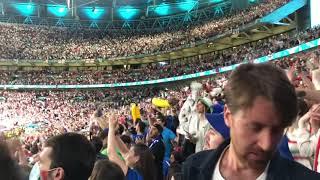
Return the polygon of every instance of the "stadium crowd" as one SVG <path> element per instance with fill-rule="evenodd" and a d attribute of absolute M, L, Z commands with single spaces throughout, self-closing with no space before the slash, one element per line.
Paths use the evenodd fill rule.
<path fill-rule="evenodd" d="M 37 72 L 1 72 L 1 84 L 51 84 L 84 84 L 133 81 L 167 77 L 202 71 L 241 62 L 248 62 L 237 67 L 234 71 L 191 82 L 183 82 L 157 87 L 144 87 L 84 90 L 0 90 L 0 178 L 8 180 L 125 180 L 200 180 L 249 179 L 266 180 L 301 179 L 316 180 L 320 178 L 320 49 L 316 48 L 263 64 L 250 64 L 254 58 L 288 48 L 319 37 L 319 28 L 303 32 L 278 35 L 265 40 L 233 48 L 182 64 L 170 64 L 160 67 L 151 65 L 134 73 L 129 70 L 105 72 L 98 72 L 92 76 L 89 72 L 63 72 L 58 74 L 49 71 Z M 24 51 L 20 58 L 33 57 L 33 53 L 50 53 L 39 49 L 24 57 Z M 90 57 L 95 59 L 95 54 Z M 200 65 L 195 64 L 200 60 Z"/>
<path fill-rule="evenodd" d="M 232 14 L 220 19 L 196 26 L 192 28 L 187 28 L 183 30 L 148 34 L 148 32 L 140 32 L 136 33 L 119 31 L 118 33 L 92 30 L 72 30 L 65 28 L 53 28 L 41 26 L 28 26 L 8 24 L 0 24 L 0 55 L 0 59 L 9 60 L 7 59 L 28 60 L 68 60 L 105 59 L 113 57 L 119 57 L 168 51 L 184 45 L 190 45 L 200 40 L 203 40 L 229 30 L 230 29 L 235 29 L 264 15 L 274 10 L 288 1 L 280 0 L 264 0 L 262 3 L 243 11 Z"/>
<path fill-rule="evenodd" d="M 173 177 L 177 179 L 182 178 L 186 172 L 182 170 L 182 164 L 189 155 L 207 149 L 214 149 L 225 139 L 230 137 L 229 130 L 222 117 L 222 113 L 225 102 L 225 88 L 229 74 L 223 74 L 197 83 L 192 83 L 190 87 L 183 88 L 184 84 L 175 88 L 163 89 L 142 88 L 132 89 L 77 91 L 16 91 L 8 90 L 1 91 L 0 112 L 0 122 L 4 122 L 13 129 L 4 131 L 3 138 L 7 139 L 7 145 L 10 151 L 11 155 L 21 168 L 15 167 L 26 178 L 44 178 L 43 169 L 47 169 L 42 159 L 49 147 L 58 149 L 52 139 L 79 136 L 88 138 L 95 149 L 91 159 L 83 156 L 86 163 L 92 162 L 87 174 L 71 174 L 62 176 L 74 176 L 78 179 L 84 179 L 89 177 L 93 179 L 114 178 L 118 177 L 130 179 L 159 179 Z M 290 140 L 282 140 L 280 145 L 288 145 L 278 149 L 283 156 L 292 160 L 301 163 L 310 169 L 318 170 L 313 162 L 317 162 L 316 148 L 319 137 L 318 104 L 320 98 L 319 94 L 312 94 L 316 90 L 320 89 L 319 48 L 309 52 L 301 53 L 272 62 L 278 67 L 285 69 L 290 80 L 296 86 L 297 94 L 300 98 L 299 105 L 299 117 L 287 131 L 284 137 Z M 60 158 L 61 164 L 47 166 L 48 174 L 52 176 L 50 170 L 57 168 L 72 172 L 66 164 Z M 71 142 L 64 151 L 69 152 L 70 157 L 77 156 L 71 153 L 77 150 L 76 144 L 73 148 Z M 131 103 L 139 103 L 139 114 L 133 112 Z M 315 114 L 311 120 L 305 116 Z M 93 163 L 97 160 L 92 173 Z M 288 158 L 288 148 L 291 156 Z M 78 142 L 74 139 L 67 141 Z M 200 127 L 195 125 L 200 122 Z M 82 145 L 87 148 L 92 146 Z M 75 131 L 79 134 L 71 134 Z M 302 102 L 302 95 L 305 99 Z M 158 97 L 162 98 L 157 102 Z M 194 97 L 197 103 L 194 104 Z M 206 112 L 205 116 L 200 115 Z"/>
<path fill-rule="evenodd" d="M 188 60 L 176 61 L 164 65 L 162 64 L 151 64 L 135 69 L 99 70 L 59 71 L 54 72 L 49 70 L 35 71 L 0 71 L 1 80 L 0 81 L 1 84 L 22 84 L 26 85 L 39 84 L 55 85 L 56 84 L 95 84 L 114 83 L 133 82 L 138 81 L 159 79 L 195 73 L 218 68 L 242 62 L 252 62 L 254 59 L 280 51 L 309 41 L 320 37 L 320 27 L 300 32 L 291 32 L 274 36 L 255 42 L 224 50 L 220 52 L 215 52 L 211 54 L 193 57 Z"/>

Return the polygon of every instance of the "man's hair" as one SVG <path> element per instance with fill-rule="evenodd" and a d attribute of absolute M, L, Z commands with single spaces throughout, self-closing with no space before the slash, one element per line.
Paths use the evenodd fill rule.
<path fill-rule="evenodd" d="M 162 126 L 158 124 L 155 124 L 153 125 L 158 131 L 160 135 L 163 131 L 163 127 Z"/>
<path fill-rule="evenodd" d="M 125 144 L 131 144 L 132 142 L 131 137 L 127 135 L 121 135 L 120 138 Z"/>
<path fill-rule="evenodd" d="M 139 127 L 141 132 L 145 132 L 146 124 L 144 122 L 140 121 L 137 123 Z"/>
<path fill-rule="evenodd" d="M 94 136 L 93 138 L 92 136 L 91 143 L 95 150 L 96 154 L 98 154 L 102 148 L 103 147 L 103 143 L 101 139 L 101 138 Z"/>
<path fill-rule="evenodd" d="M 23 179 L 22 172 L 17 163 L 11 158 L 9 149 L 7 145 L 4 141 L 0 140 L 0 175 L 1 179 L 12 180 L 21 180 Z"/>
<path fill-rule="evenodd" d="M 162 123 L 166 124 L 166 117 L 161 113 L 157 113 L 156 119 L 159 119 Z"/>
<path fill-rule="evenodd" d="M 156 171 L 157 173 L 156 165 L 154 159 L 154 157 L 150 149 L 145 144 L 140 143 L 133 145 L 133 147 L 134 155 L 139 157 L 138 163 L 137 161 L 134 168 L 143 176 L 143 179 L 147 180 L 156 179 Z"/>
<path fill-rule="evenodd" d="M 51 138 L 46 142 L 45 147 L 51 147 L 52 151 L 50 155 L 51 160 L 52 160 L 50 168 L 62 167 L 65 173 L 64 180 L 87 180 L 91 174 L 95 161 L 95 156 L 96 154 L 94 149 L 90 142 L 86 138 L 85 136 L 79 134 L 73 133 L 67 133 L 65 134 L 58 135 Z"/>
<path fill-rule="evenodd" d="M 264 97 L 272 102 L 280 117 L 282 121 L 281 124 L 285 127 L 291 125 L 298 113 L 297 98 L 294 87 L 290 82 L 285 73 L 280 69 L 270 64 L 243 64 L 238 67 L 231 75 L 227 84 L 225 88 L 226 103 L 231 112 L 231 113 L 235 113 L 241 109 L 244 109 L 252 107 L 255 100 L 258 96 Z"/>
<path fill-rule="evenodd" d="M 125 180 L 125 176 L 122 170 L 117 164 L 112 162 L 108 160 L 101 160 L 97 161 L 94 167 L 90 180 Z"/>

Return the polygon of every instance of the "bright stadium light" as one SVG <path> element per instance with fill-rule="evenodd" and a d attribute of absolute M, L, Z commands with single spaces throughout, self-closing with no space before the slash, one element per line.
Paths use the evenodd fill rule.
<path fill-rule="evenodd" d="M 119 7 L 118 9 L 118 13 L 121 18 L 125 20 L 129 20 L 133 18 L 137 15 L 138 15 L 139 11 L 139 9 L 137 9 L 131 6 L 122 6 L 124 7 Z"/>
<path fill-rule="evenodd" d="M 165 3 L 161 3 L 161 4 L 156 6 L 154 10 L 156 14 L 160 15 L 161 16 L 168 15 L 169 13 L 169 11 L 170 5 Z"/>
<path fill-rule="evenodd" d="M 82 9 L 83 12 L 88 18 L 93 20 L 100 19 L 103 17 L 106 12 L 105 8 L 101 7 L 96 7 L 97 6 L 93 7 L 86 7 Z"/>
<path fill-rule="evenodd" d="M 59 8 L 58 12 L 61 13 L 65 13 L 63 12 L 67 9 L 60 7 L 62 8 Z"/>
<path fill-rule="evenodd" d="M 215 3 L 219 3 L 225 1 L 223 0 L 210 0 L 210 2 Z"/>
<path fill-rule="evenodd" d="M 66 5 L 48 5 L 47 8 L 48 12 L 57 17 L 64 17 L 68 14 L 68 10 Z"/>
<path fill-rule="evenodd" d="M 320 25 L 320 10 L 319 12 L 320 1 L 318 0 L 311 0 L 310 3 L 310 9 L 311 23 L 311 27 L 316 27 Z"/>
<path fill-rule="evenodd" d="M 35 13 L 36 5 L 35 5 L 32 3 L 16 3 L 11 5 L 22 15 L 25 16 L 30 16 L 34 14 Z"/>
<path fill-rule="evenodd" d="M 182 0 L 178 5 L 179 8 L 184 11 L 190 11 L 198 4 L 198 0 Z"/>

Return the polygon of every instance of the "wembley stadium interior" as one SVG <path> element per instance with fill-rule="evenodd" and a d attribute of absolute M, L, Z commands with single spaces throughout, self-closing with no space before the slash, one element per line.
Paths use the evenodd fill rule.
<path fill-rule="evenodd" d="M 212 131 L 216 132 L 225 140 L 233 137 L 232 128 L 223 121 L 218 125 L 218 120 L 210 121 L 208 115 L 225 115 L 229 106 L 226 95 L 232 81 L 228 81 L 235 71 L 246 64 L 255 67 L 266 63 L 286 73 L 298 96 L 299 114 L 295 124 L 285 129 L 286 145 L 292 161 L 296 161 L 313 171 L 320 172 L 320 140 L 314 143 L 310 151 L 304 150 L 307 146 L 299 141 L 299 137 L 311 137 L 303 142 L 310 142 L 320 139 L 320 115 L 315 114 L 309 124 L 304 126 L 301 118 L 304 114 L 317 113 L 320 99 L 320 19 L 320 0 L 0 0 L 0 156 L 6 156 L 6 146 L 14 165 L 11 170 L 2 170 L 0 164 L 0 172 L 7 172 L 8 176 L 0 174 L 0 179 L 61 180 L 140 179 L 207 179 L 205 175 L 197 176 L 194 169 L 183 170 L 191 160 L 186 160 L 189 155 L 208 149 L 215 149 Z M 43 152 L 50 146 L 56 154 L 54 145 L 64 138 L 66 134 L 83 137 L 94 146 L 96 163 L 91 163 L 87 152 L 83 155 L 84 162 L 76 160 L 76 156 L 81 154 L 82 145 L 69 145 L 70 154 L 63 148 L 59 149 L 63 155 L 54 154 L 50 167 L 43 164 Z M 192 119 L 199 111 L 199 101 L 206 111 L 205 122 Z M 163 140 L 163 149 L 155 149 L 155 144 Z M 73 162 L 85 165 L 69 169 Z M 161 139 L 151 138 L 160 131 Z M 58 158 L 70 157 L 70 163 Z M 313 123 L 319 115 L 318 127 Z M 118 122 L 111 120 L 117 116 Z M 192 164 L 200 163 L 193 159 Z M 115 135 L 112 134 L 116 126 Z M 132 151 L 133 155 L 126 155 Z"/>

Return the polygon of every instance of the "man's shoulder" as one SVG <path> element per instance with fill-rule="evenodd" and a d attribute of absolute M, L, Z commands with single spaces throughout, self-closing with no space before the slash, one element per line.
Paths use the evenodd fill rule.
<path fill-rule="evenodd" d="M 219 153 L 215 150 L 208 150 L 206 151 L 202 151 L 192 155 L 183 163 L 182 168 L 183 179 L 186 180 L 192 180 L 196 179 L 199 180 L 203 180 L 210 179 L 214 170 L 214 168 L 219 158 Z"/>
<path fill-rule="evenodd" d="M 320 174 L 316 172 L 311 170 L 299 163 L 294 161 L 289 160 L 279 156 L 279 157 L 276 158 L 275 161 L 271 162 L 271 166 L 268 173 L 276 177 L 280 175 L 283 177 L 291 177 L 291 179 L 297 179 L 297 180 L 301 179 L 316 180 L 320 180 Z"/>
<path fill-rule="evenodd" d="M 208 159 L 213 160 L 215 160 L 215 158 L 212 158 L 216 155 L 216 151 L 214 150 L 204 150 L 206 151 L 201 151 L 197 153 L 190 155 L 183 164 L 183 166 L 188 167 L 188 166 L 192 166 L 197 167 L 204 166 Z M 217 162 L 212 162 L 211 160 L 211 164 L 215 164 Z"/>
<path fill-rule="evenodd" d="M 296 177 L 296 179 L 300 179 L 304 178 L 310 180 L 320 180 L 320 174 L 316 172 L 311 170 L 299 163 L 294 161 L 287 160 L 285 161 L 288 161 L 289 165 L 292 167 L 290 172 L 293 172 L 293 177 Z"/>

